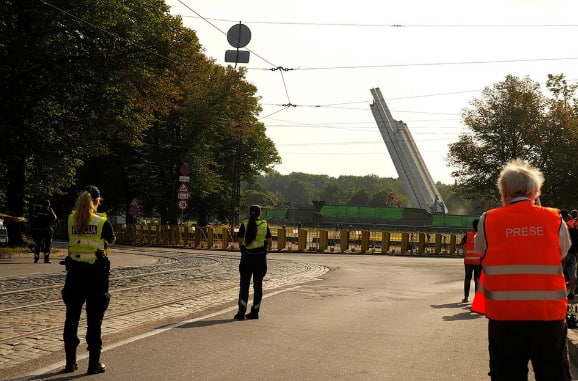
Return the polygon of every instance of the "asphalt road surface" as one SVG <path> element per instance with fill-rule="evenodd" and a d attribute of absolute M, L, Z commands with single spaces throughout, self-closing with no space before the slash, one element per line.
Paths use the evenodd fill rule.
<path fill-rule="evenodd" d="M 66 380 L 88 377 L 95 380 L 268 380 L 460 380 L 488 380 L 487 322 L 485 318 L 470 312 L 468 304 L 462 304 L 463 290 L 463 260 L 459 258 L 396 257 L 376 255 L 270 254 L 270 268 L 280 261 L 294 261 L 327 267 L 329 271 L 316 280 L 273 288 L 266 288 L 259 320 L 235 321 L 231 318 L 237 312 L 234 299 L 191 319 L 163 324 L 153 323 L 148 328 L 125 333 L 121 341 L 106 342 L 102 358 L 107 367 L 106 373 L 93 376 L 85 376 L 87 360 L 79 360 L 79 370 L 73 374 L 60 374 L 63 364 L 61 357 L 19 379 Z"/>

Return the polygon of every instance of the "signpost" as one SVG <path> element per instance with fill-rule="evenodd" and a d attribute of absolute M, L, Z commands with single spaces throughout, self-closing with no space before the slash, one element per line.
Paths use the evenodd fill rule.
<path fill-rule="evenodd" d="M 190 179 L 189 175 L 191 171 L 190 166 L 184 162 L 179 169 L 180 176 L 179 177 L 180 185 L 177 191 L 177 207 L 181 212 L 181 221 L 183 218 L 183 212 L 188 209 L 189 204 L 188 201 L 190 195 L 190 191 L 188 185 Z"/>
<path fill-rule="evenodd" d="M 229 30 L 227 34 L 227 39 L 230 45 L 237 49 L 235 50 L 227 50 L 225 53 L 225 62 L 234 62 L 236 67 L 237 63 L 248 63 L 250 56 L 250 52 L 245 50 L 238 50 L 244 47 L 250 42 L 251 38 L 251 32 L 249 28 L 241 22 L 232 26 Z"/>
<path fill-rule="evenodd" d="M 235 69 L 238 63 L 249 63 L 250 52 L 245 50 L 245 51 L 239 49 L 247 46 L 251 39 L 251 30 L 246 26 L 240 22 L 232 26 L 227 33 L 227 39 L 230 45 L 237 50 L 227 50 L 225 53 L 225 62 L 235 62 Z M 242 146 L 240 137 L 238 137 L 235 155 L 234 170 L 234 182 L 232 198 L 234 204 L 232 222 L 233 226 L 237 226 L 239 222 L 240 183 L 240 161 L 241 153 L 240 151 Z"/>

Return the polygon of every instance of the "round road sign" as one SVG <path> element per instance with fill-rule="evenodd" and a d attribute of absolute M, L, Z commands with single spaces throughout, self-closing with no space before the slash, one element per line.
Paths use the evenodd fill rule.
<path fill-rule="evenodd" d="M 186 200 L 179 200 L 178 202 L 177 200 L 177 205 L 178 209 L 182 210 L 186 210 L 188 207 L 188 201 Z"/>
<path fill-rule="evenodd" d="M 232 26 L 229 30 L 227 34 L 227 39 L 230 45 L 236 48 L 241 48 L 246 46 L 250 42 L 251 38 L 251 30 L 245 25 L 240 23 Z"/>

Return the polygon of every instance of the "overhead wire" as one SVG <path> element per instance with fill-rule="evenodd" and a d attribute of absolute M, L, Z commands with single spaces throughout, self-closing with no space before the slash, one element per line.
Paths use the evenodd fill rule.
<path fill-rule="evenodd" d="M 250 49 L 246 49 L 273 67 L 264 69 L 254 68 L 247 68 L 251 70 L 266 70 L 279 71 L 287 99 L 287 103 L 275 105 L 282 108 L 258 119 L 262 120 L 291 107 L 334 108 L 340 104 L 331 104 L 299 105 L 292 103 L 290 97 L 283 71 L 298 70 L 320 70 L 343 69 L 353 69 L 419 66 L 458 65 L 499 63 L 530 62 L 568 60 L 578 60 L 578 57 L 499 60 L 423 63 L 371 65 L 295 68 L 284 68 L 273 63 Z M 478 24 L 473 25 L 459 24 L 372 24 L 350 23 L 315 23 L 264 21 L 250 21 L 251 23 L 322 26 L 382 27 L 387 26 L 418 28 L 422 27 L 427 28 L 435 27 L 440 28 L 532 28 L 537 27 L 541 28 L 558 27 L 578 27 L 578 24 L 566 24 L 562 25 L 546 24 Z M 44 4 L 70 17 L 78 22 L 83 23 L 100 31 L 173 63 L 186 65 L 188 64 L 176 61 L 157 52 L 153 49 L 142 45 L 118 35 L 73 14 L 45 0 L 39 0 Z M 228 34 L 210 21 L 213 20 L 223 22 L 233 22 L 232 20 L 214 19 L 204 17 L 188 5 L 183 0 L 176 0 L 182 5 L 212 27 L 224 35 Z M 472 92 L 477 92 L 481 90 L 468 90 L 442 93 L 390 98 L 388 100 L 410 99 L 424 97 L 435 97 L 445 95 L 454 95 Z M 179 17 L 195 17 L 181 15 Z"/>
<path fill-rule="evenodd" d="M 275 21 L 246 20 L 252 24 L 286 25 L 309 26 L 329 26 L 352 27 L 369 27 L 420 28 L 532 28 L 536 27 L 537 28 L 578 27 L 578 24 L 378 24 L 356 23 L 332 23 L 310 22 L 297 22 Z M 235 20 L 211 18 L 203 18 L 206 20 L 212 20 L 222 22 L 235 22 Z M 181 16 L 189 18 L 195 16 Z"/>
<path fill-rule="evenodd" d="M 221 33 L 227 35 L 225 32 L 212 23 L 207 19 L 203 17 L 197 12 L 190 7 L 184 2 L 181 0 L 176 0 L 181 4 L 192 12 L 196 14 L 210 25 Z M 287 98 L 287 106 L 280 110 L 274 113 L 275 114 L 282 111 L 292 105 L 291 103 L 287 86 L 283 73 L 283 70 L 279 70 L 279 71 L 283 84 Z M 273 69 L 279 67 L 270 61 L 247 47 L 247 51 L 248 51 L 270 65 Z M 270 67 L 268 70 L 272 70 Z"/>
<path fill-rule="evenodd" d="M 277 105 L 280 109 L 258 118 L 263 120 L 290 108 L 299 107 L 355 109 L 339 106 L 357 102 L 346 102 L 339 104 L 296 105 L 291 102 L 286 80 L 283 74 L 284 71 L 303 70 L 327 70 L 350 69 L 386 68 L 395 67 L 458 65 L 486 64 L 503 63 L 573 60 L 578 60 L 578 57 L 543 58 L 475 61 L 394 64 L 374 65 L 340 66 L 288 68 L 276 65 L 251 49 L 246 49 L 254 55 L 271 66 L 270 68 L 246 68 L 252 70 L 262 70 L 279 71 L 287 99 L 287 103 Z M 249 21 L 253 24 L 269 24 L 313 26 L 369 27 L 421 28 L 525 28 L 578 27 L 578 24 L 565 24 L 561 25 L 547 24 L 506 24 L 502 25 L 484 24 L 469 25 L 461 24 L 369 24 L 347 23 L 314 23 L 292 22 Z M 73 14 L 45 0 L 39 0 L 44 4 L 64 14 L 78 22 L 89 26 L 138 48 L 175 64 L 187 65 L 186 63 L 180 62 L 159 53 L 153 49 L 120 36 Z M 211 22 L 211 20 L 232 22 L 231 20 L 211 19 L 202 16 L 181 0 L 176 0 L 181 4 L 215 29 L 224 35 L 228 34 Z M 469 90 L 444 93 L 407 96 L 387 99 L 395 100 L 458 94 L 474 92 L 479 92 L 479 90 Z M 179 17 L 194 17 L 192 16 L 183 16 Z M 566 80 L 572 82 L 577 80 Z"/>
<path fill-rule="evenodd" d="M 301 67 L 290 69 L 293 70 L 301 71 L 316 70 L 332 70 L 355 69 L 387 68 L 404 67 L 436 66 L 464 65 L 485 64 L 508 63 L 533 62 L 555 61 L 578 60 L 578 57 L 560 57 L 558 58 L 544 58 L 522 59 L 491 60 L 477 61 L 440 62 L 424 63 L 394 64 L 372 65 L 361 65 L 339 66 L 315 67 Z M 249 67 L 250 70 L 271 70 L 268 68 L 253 68 Z"/>

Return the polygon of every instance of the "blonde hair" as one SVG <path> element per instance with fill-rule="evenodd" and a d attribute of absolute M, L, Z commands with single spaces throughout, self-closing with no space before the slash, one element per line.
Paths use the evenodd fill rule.
<path fill-rule="evenodd" d="M 520 159 L 515 159 L 506 163 L 502 169 L 497 182 L 497 186 L 501 195 L 512 198 L 516 197 L 525 196 L 534 199 L 539 197 L 541 192 L 541 188 L 544 182 L 544 175 L 539 169 Z"/>
<path fill-rule="evenodd" d="M 79 196 L 75 204 L 75 212 L 73 218 L 73 226 L 76 231 L 81 232 L 85 232 L 87 228 L 89 222 L 93 215 L 97 210 L 97 206 L 96 206 L 98 199 L 94 201 L 89 191 L 83 191 Z"/>

